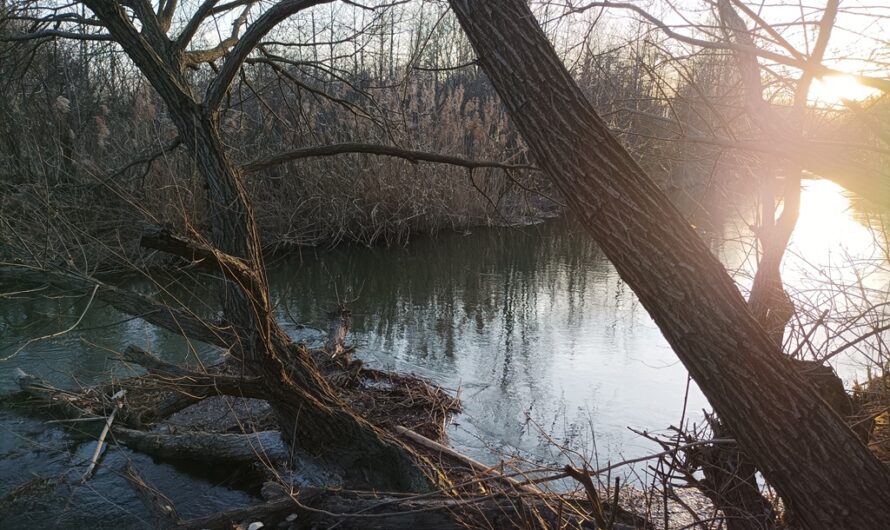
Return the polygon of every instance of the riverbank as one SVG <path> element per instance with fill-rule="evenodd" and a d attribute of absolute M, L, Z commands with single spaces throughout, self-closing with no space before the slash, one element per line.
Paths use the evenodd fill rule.
<path fill-rule="evenodd" d="M 389 248 L 343 245 L 333 249 L 315 248 L 270 258 L 268 274 L 277 318 L 293 338 L 307 341 L 312 327 L 326 328 L 327 312 L 340 301 L 349 301 L 354 323 L 350 341 L 367 367 L 421 375 L 460 395 L 465 411 L 445 428 L 453 448 L 490 466 L 505 460 L 530 467 L 561 468 L 575 453 L 601 465 L 647 455 L 660 450 L 626 428 L 654 432 L 685 419 L 698 422 L 697 412 L 708 406 L 693 385 L 686 389 L 687 374 L 657 330 L 597 247 L 570 223 L 560 220 L 518 229 L 476 229 L 416 238 L 410 246 Z M 126 316 L 97 301 L 89 304 L 89 290 L 42 290 L 8 297 L 0 301 L 0 321 L 4 327 L 3 356 L 16 355 L 0 365 L 0 390 L 15 391 L 10 369 L 17 365 L 60 386 L 88 385 L 133 374 L 108 358 L 124 344 L 136 344 L 178 364 L 211 364 L 219 359 L 212 350 Z M 26 418 L 6 416 L 1 422 L 9 449 L 0 468 L 0 479 L 11 488 L 26 484 L 21 468 L 50 480 L 65 473 L 82 473 L 91 452 L 60 438 L 47 437 Z M 791 289 L 813 288 L 814 278 L 795 268 L 795 255 L 830 256 L 824 249 L 844 244 L 849 254 L 869 258 L 852 243 L 875 241 L 863 218 L 847 204 L 829 202 L 816 187 L 817 208 L 812 209 L 805 193 L 802 225 L 788 259 Z M 226 478 L 146 460 L 122 450 L 134 462 L 148 462 L 143 473 L 163 490 L 188 499 L 180 512 L 194 518 L 221 509 L 209 495 L 230 498 Z M 215 318 L 210 302 L 216 293 L 200 273 L 122 279 L 122 288 L 171 300 L 206 318 Z M 96 517 L 127 517 L 125 510 L 139 510 L 140 499 L 128 493 L 113 499 L 124 511 L 81 488 L 72 494 L 51 494 L 44 510 L 59 511 L 72 499 L 97 511 Z M 731 270 L 744 269 L 744 249 L 737 224 L 717 224 L 706 234 Z M 862 359 L 852 347 L 832 359 L 849 385 L 863 370 Z M 130 490 L 126 481 L 102 468 L 91 481 L 97 490 Z M 866 295 L 879 294 L 885 278 L 879 265 L 866 279 Z M 808 264 L 838 276 L 847 272 L 831 259 Z M 831 352 L 853 338 L 848 333 L 819 348 Z M 646 481 L 646 464 L 629 467 L 628 477 Z M 70 333 L 30 343 L 30 339 L 64 331 L 79 321 Z M 844 200 L 828 188 L 831 201 Z M 802 333 L 809 332 L 813 323 L 802 323 Z M 39 449 L 43 442 L 55 451 Z M 112 456 L 110 464 L 125 462 Z"/>

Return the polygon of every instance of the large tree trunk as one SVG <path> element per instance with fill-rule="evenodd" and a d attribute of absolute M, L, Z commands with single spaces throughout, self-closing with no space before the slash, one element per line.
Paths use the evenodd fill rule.
<path fill-rule="evenodd" d="M 210 208 L 212 244 L 222 252 L 243 260 L 249 270 L 250 281 L 244 281 L 243 276 L 227 275 L 221 296 L 226 322 L 233 327 L 240 342 L 233 350 L 247 374 L 262 377 L 268 386 L 269 402 L 275 413 L 284 439 L 310 452 L 318 452 L 350 473 L 352 479 L 366 477 L 370 486 L 412 491 L 428 489 L 430 482 L 420 469 L 431 467 L 412 451 L 353 413 L 325 380 L 305 347 L 293 343 L 277 323 L 271 305 L 257 226 L 243 183 L 242 175 L 227 158 L 217 131 L 216 116 L 205 112 L 197 104 L 181 110 L 174 119 L 206 182 Z"/>
<path fill-rule="evenodd" d="M 209 205 L 211 250 L 205 252 L 208 257 L 216 257 L 217 267 L 223 277 L 221 296 L 225 320 L 234 332 L 237 343 L 230 346 L 247 375 L 260 376 L 267 386 L 267 398 L 277 417 L 283 438 L 339 467 L 350 479 L 372 487 L 411 491 L 426 490 L 438 480 L 431 465 L 403 444 L 353 413 L 320 374 L 307 349 L 292 342 L 276 321 L 270 301 L 258 230 L 240 172 L 228 158 L 218 132 L 218 114 L 215 108 L 196 101 L 187 85 L 182 60 L 165 34 L 148 25 L 138 32 L 117 2 L 85 0 L 163 99 L 185 147 L 189 150 L 204 181 Z M 141 21 L 153 20 L 151 13 L 142 13 Z"/>
<path fill-rule="evenodd" d="M 575 84 L 523 0 L 480 1 L 449 0 L 478 55 L 478 62 L 488 75 L 539 164 L 561 190 L 573 212 L 578 215 L 621 275 L 638 297 L 708 399 L 801 522 L 809 528 L 880 528 L 890 519 L 890 474 L 796 371 L 753 317 L 731 278 L 688 223 L 614 137 Z"/>

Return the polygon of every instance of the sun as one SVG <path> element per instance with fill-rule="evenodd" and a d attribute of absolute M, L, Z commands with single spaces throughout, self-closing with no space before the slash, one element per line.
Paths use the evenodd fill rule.
<path fill-rule="evenodd" d="M 836 105 L 840 104 L 845 100 L 863 100 L 868 98 L 877 94 L 877 90 L 863 85 L 857 81 L 854 77 L 845 75 L 838 75 L 834 76 L 826 76 L 814 80 L 810 89 L 809 96 L 810 103 L 821 105 Z"/>

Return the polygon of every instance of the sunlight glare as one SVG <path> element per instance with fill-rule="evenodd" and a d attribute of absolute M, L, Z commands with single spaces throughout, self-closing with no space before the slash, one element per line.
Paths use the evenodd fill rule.
<path fill-rule="evenodd" d="M 826 105 L 834 105 L 841 104 L 844 99 L 858 101 L 866 99 L 880 93 L 875 89 L 863 85 L 854 78 L 849 76 L 827 76 L 814 80 L 810 89 L 809 96 L 810 103 Z"/>
<path fill-rule="evenodd" d="M 846 251 L 857 255 L 866 252 L 874 241 L 868 229 L 855 218 L 851 209 L 850 201 L 844 189 L 836 183 L 826 180 L 812 180 L 804 183 L 799 221 L 792 239 L 794 248 L 803 255 L 816 260 L 832 251 Z"/>

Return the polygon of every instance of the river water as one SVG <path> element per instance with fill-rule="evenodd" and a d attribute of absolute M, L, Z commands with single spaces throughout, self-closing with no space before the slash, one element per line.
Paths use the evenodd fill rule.
<path fill-rule="evenodd" d="M 270 279 L 277 310 L 288 331 L 307 340 L 318 336 L 311 327 L 325 327 L 325 313 L 339 301 L 347 301 L 355 319 L 351 337 L 360 357 L 372 366 L 420 374 L 460 393 L 465 411 L 448 428 L 455 448 L 489 464 L 507 456 L 546 466 L 567 461 L 561 446 L 602 464 L 645 454 L 654 448 L 628 428 L 657 431 L 686 418 L 699 419 L 708 405 L 639 303 L 595 245 L 570 222 L 559 220 L 519 229 L 493 228 L 416 239 L 406 248 L 387 249 L 344 246 L 331 250 L 310 250 L 270 262 Z M 128 527 L 148 524 L 141 504 L 120 474 L 124 462 L 131 459 L 140 472 L 174 500 L 183 516 L 196 516 L 252 501 L 225 470 L 196 469 L 160 462 L 123 450 L 112 452 L 90 483 L 77 483 L 95 444 L 73 444 L 57 429 L 0 409 L 0 517 L 4 528 L 56 526 Z M 134 343 L 176 362 L 195 356 L 211 360 L 216 354 L 211 348 L 186 344 L 180 339 L 94 302 L 73 331 L 53 338 L 29 343 L 26 339 L 54 333 L 74 325 L 87 306 L 83 294 L 32 294 L 0 298 L 1 356 L 0 393 L 14 392 L 13 371 L 16 366 L 62 385 L 87 384 L 125 370 L 108 360 L 112 352 Z M 838 187 L 826 181 L 811 181 L 803 194 L 801 220 L 784 267 L 785 278 L 812 314 L 827 308 L 839 313 L 890 300 L 890 282 L 884 237 L 875 227 L 882 217 L 852 203 Z M 701 234 L 743 287 L 751 267 L 751 208 L 712 199 L 704 206 L 686 198 L 683 205 Z M 861 379 L 870 353 L 851 347 L 833 360 L 845 380 Z M 856 329 L 836 334 L 820 329 L 808 336 L 827 352 L 845 342 Z M 196 286 L 173 290 L 193 307 L 209 304 L 213 297 Z M 859 295 L 838 298 L 831 283 L 856 283 Z M 146 281 L 131 281 L 131 288 L 151 290 Z M 9 495 L 27 483 L 27 492 Z M 887 317 L 879 308 L 873 318 Z"/>

